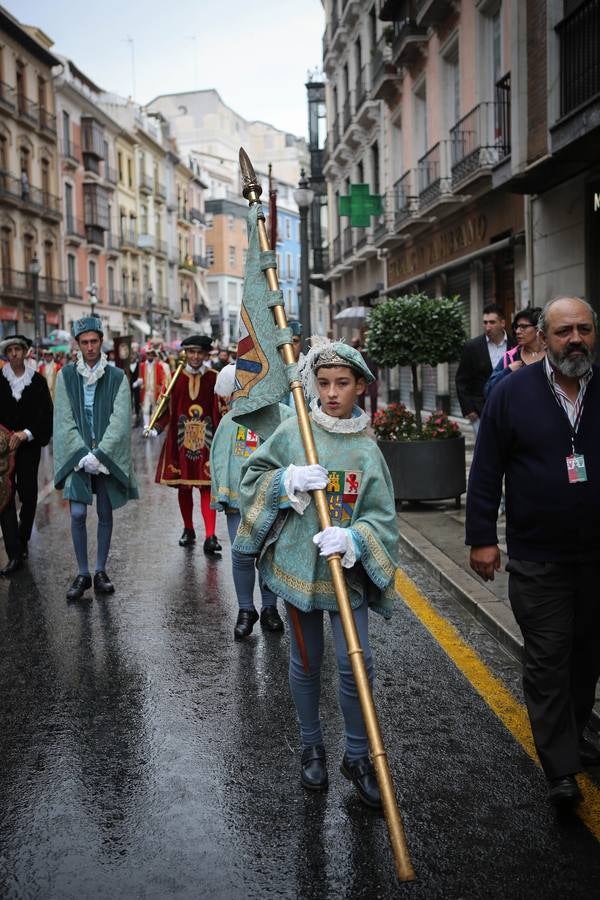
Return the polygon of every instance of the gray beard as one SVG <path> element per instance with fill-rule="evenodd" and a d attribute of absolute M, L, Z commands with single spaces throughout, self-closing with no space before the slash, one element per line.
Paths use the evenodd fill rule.
<path fill-rule="evenodd" d="M 575 358 L 569 358 L 567 352 L 557 355 L 548 346 L 546 349 L 546 354 L 553 367 L 566 377 L 575 378 L 580 378 L 589 372 L 592 366 L 592 356 L 590 350 L 583 344 L 581 348 L 583 355 Z"/>

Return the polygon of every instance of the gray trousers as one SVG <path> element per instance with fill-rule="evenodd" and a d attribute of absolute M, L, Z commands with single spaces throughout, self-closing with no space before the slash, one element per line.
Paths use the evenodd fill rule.
<path fill-rule="evenodd" d="M 510 559 L 508 565 L 510 602 L 524 639 L 523 688 L 535 744 L 545 775 L 552 780 L 581 770 L 579 742 L 594 705 L 596 685 L 600 676 L 600 563 L 543 563 Z"/>

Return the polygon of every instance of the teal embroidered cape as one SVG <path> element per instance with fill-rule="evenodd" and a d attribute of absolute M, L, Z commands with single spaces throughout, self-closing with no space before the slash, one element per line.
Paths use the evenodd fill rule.
<path fill-rule="evenodd" d="M 289 464 L 304 465 L 305 457 L 295 416 L 284 423 L 243 465 L 240 489 L 241 521 L 234 546 L 238 551 L 259 556 L 259 572 L 271 591 L 305 612 L 317 609 L 337 611 L 337 603 L 326 560 L 311 539 L 320 529 L 313 500 L 302 516 L 291 509 L 283 484 L 285 470 Z M 357 433 L 332 433 L 311 420 L 319 461 L 329 471 L 328 500 L 333 524 L 351 528 L 360 550 L 360 560 L 345 572 L 351 606 L 356 609 L 366 598 L 372 609 L 388 618 L 398 597 L 395 587 L 399 535 L 390 475 L 380 450 L 364 430 Z"/>
<path fill-rule="evenodd" d="M 239 510 L 239 489 L 242 467 L 250 455 L 256 450 L 260 443 L 260 437 L 244 425 L 236 423 L 233 418 L 235 408 L 221 419 L 212 442 L 210 456 L 211 486 L 211 508 L 222 510 Z M 280 403 L 280 414 L 283 420 L 294 416 L 294 412 Z"/>
<path fill-rule="evenodd" d="M 102 377 L 97 381 L 94 399 L 94 430 L 96 438 L 93 443 L 85 412 L 83 380 L 74 365 L 68 365 L 61 370 L 57 378 L 55 395 L 53 452 L 54 460 L 54 482 L 57 489 L 64 488 L 64 498 L 91 505 L 93 497 L 91 476 L 83 470 L 74 471 L 75 467 L 91 449 L 111 474 L 97 476 L 106 478 L 109 498 L 113 509 L 121 507 L 131 499 L 137 499 L 139 494 L 131 457 L 131 399 L 129 385 L 122 370 L 112 366 L 107 366 Z"/>

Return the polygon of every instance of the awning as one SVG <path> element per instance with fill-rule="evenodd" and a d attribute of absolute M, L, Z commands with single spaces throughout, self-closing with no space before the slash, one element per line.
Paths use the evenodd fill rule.
<path fill-rule="evenodd" d="M 343 325 L 359 327 L 364 323 L 366 318 L 371 311 L 371 307 L 359 306 L 354 307 L 348 307 L 338 313 L 333 317 L 335 321 Z"/>
<path fill-rule="evenodd" d="M 18 308 L 14 307 L 4 307 L 3 305 L 0 309 L 0 320 L 7 321 L 18 321 L 19 316 L 19 312 Z"/>
<path fill-rule="evenodd" d="M 46 315 L 46 320 L 47 324 L 58 325 L 60 324 L 60 321 L 58 312 L 46 312 L 45 317 Z"/>
<path fill-rule="evenodd" d="M 194 333 L 201 334 L 206 333 L 202 325 L 191 320 L 179 319 L 172 319 L 172 324 L 182 327 Z"/>
<path fill-rule="evenodd" d="M 142 320 L 134 318 L 129 318 L 128 322 L 140 331 L 146 336 L 150 335 L 151 329 L 148 323 Z"/>
<path fill-rule="evenodd" d="M 198 290 L 198 292 L 202 300 L 209 310 L 210 308 L 210 298 L 202 282 L 198 279 L 196 283 Z"/>

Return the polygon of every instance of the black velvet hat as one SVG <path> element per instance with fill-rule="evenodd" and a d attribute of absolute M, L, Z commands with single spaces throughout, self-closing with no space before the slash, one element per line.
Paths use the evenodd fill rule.
<path fill-rule="evenodd" d="M 197 349 L 209 352 L 212 348 L 212 339 L 207 335 L 197 334 L 187 337 L 182 341 L 180 346 L 182 350 Z"/>

